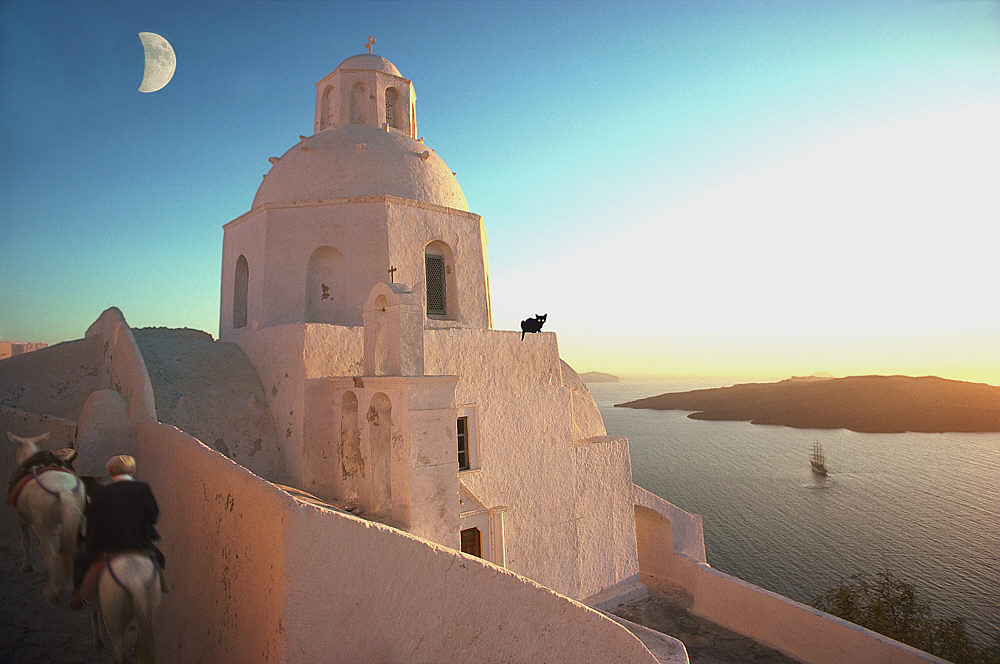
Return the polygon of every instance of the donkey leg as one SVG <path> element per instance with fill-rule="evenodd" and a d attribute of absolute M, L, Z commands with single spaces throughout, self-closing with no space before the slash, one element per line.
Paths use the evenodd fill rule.
<path fill-rule="evenodd" d="M 99 604 L 104 623 L 108 633 L 114 654 L 114 664 L 126 664 L 125 636 L 132 613 L 132 601 L 130 595 L 117 585 L 109 576 L 106 569 L 102 574 L 98 584 L 98 590 Z"/>
<path fill-rule="evenodd" d="M 59 546 L 57 532 L 35 532 L 39 537 L 39 544 L 46 571 L 46 582 L 43 589 L 43 594 L 47 601 L 54 605 L 58 605 L 62 597 L 63 591 L 63 585 L 61 575 L 61 568 L 62 562 L 59 555 Z"/>
<path fill-rule="evenodd" d="M 21 535 L 22 552 L 23 552 L 21 572 L 29 572 L 33 570 L 30 553 L 30 525 L 18 515 L 18 523 Z"/>
<path fill-rule="evenodd" d="M 140 664 L 156 664 L 155 640 L 153 626 L 153 612 L 159 599 L 159 588 L 152 588 L 147 593 L 133 598 L 134 618 L 137 630 L 136 656 Z"/>
<path fill-rule="evenodd" d="M 116 605 L 109 606 L 102 611 L 103 619 L 109 635 L 114 655 L 114 664 L 127 664 L 125 649 L 125 636 L 128 626 L 128 614 L 122 615 L 123 612 L 122 607 Z M 123 601 L 129 601 L 127 595 Z"/>
<path fill-rule="evenodd" d="M 102 638 L 100 624 L 101 615 L 96 603 L 96 598 L 93 598 L 90 612 L 91 618 L 92 629 L 94 640 L 94 652 L 103 652 L 105 645 Z"/>
<path fill-rule="evenodd" d="M 79 527 L 75 524 L 63 524 L 60 535 L 60 547 L 59 551 L 60 567 L 60 580 L 62 591 L 68 594 L 73 593 L 74 561 L 77 545 L 77 534 Z M 68 525 L 75 525 L 75 527 L 68 527 Z"/>

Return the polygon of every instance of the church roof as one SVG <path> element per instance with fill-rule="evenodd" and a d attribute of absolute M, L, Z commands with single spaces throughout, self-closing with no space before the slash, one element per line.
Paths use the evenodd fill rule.
<path fill-rule="evenodd" d="M 377 71 L 401 77 L 400 71 L 388 60 L 380 55 L 370 54 L 359 54 L 347 58 L 338 65 L 336 69 L 348 69 L 371 70 Z"/>
<path fill-rule="evenodd" d="M 421 142 L 402 133 L 364 125 L 348 125 L 304 138 L 275 162 L 259 187 L 252 208 L 269 203 L 284 203 L 376 195 L 391 195 L 469 212 L 468 203 L 455 177 L 443 160 Z"/>

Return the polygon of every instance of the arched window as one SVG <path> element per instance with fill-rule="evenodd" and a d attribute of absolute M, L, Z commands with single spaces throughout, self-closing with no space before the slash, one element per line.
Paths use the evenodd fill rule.
<path fill-rule="evenodd" d="M 395 128 L 401 128 L 401 109 L 398 108 L 399 98 L 399 92 L 393 87 L 388 87 L 385 92 L 385 119 L 386 125 Z"/>
<path fill-rule="evenodd" d="M 359 81 L 352 88 L 351 93 L 350 124 L 367 124 L 367 108 L 368 96 L 367 89 L 364 83 Z"/>
<path fill-rule="evenodd" d="M 233 329 L 240 328 L 247 326 L 248 306 L 248 263 L 246 257 L 240 254 L 236 263 L 234 283 L 233 316 Z"/>
<path fill-rule="evenodd" d="M 425 252 L 426 311 L 428 317 L 443 318 L 455 318 L 457 299 L 457 295 L 454 274 L 454 261 L 452 252 L 449 246 L 439 240 L 426 245 Z"/>

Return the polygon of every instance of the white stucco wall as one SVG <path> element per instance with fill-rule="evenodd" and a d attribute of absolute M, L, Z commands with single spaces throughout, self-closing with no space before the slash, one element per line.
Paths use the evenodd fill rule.
<path fill-rule="evenodd" d="M 317 324 L 291 324 L 264 328 L 252 333 L 249 329 L 235 331 L 229 339 L 239 345 L 256 369 L 273 415 L 281 447 L 285 455 L 286 468 L 293 483 L 301 483 L 304 478 L 307 460 L 306 441 L 306 429 L 322 437 L 324 421 L 313 422 L 307 426 L 306 380 L 318 377 L 360 375 L 363 341 L 362 328 Z"/>
<path fill-rule="evenodd" d="M 475 327 L 485 329 L 491 325 L 487 287 L 485 250 L 486 242 L 485 229 L 479 216 L 468 212 L 400 199 L 393 199 L 387 209 L 390 262 L 399 269 L 395 274 L 395 282 L 410 284 L 423 303 L 426 299 L 424 248 L 433 241 L 441 241 L 449 247 L 453 255 L 454 263 L 446 277 L 457 285 L 454 295 L 458 302 L 448 302 L 449 315 L 442 321 L 428 320 L 427 325 Z"/>
<path fill-rule="evenodd" d="M 628 450 L 625 440 L 601 438 L 607 435 L 594 401 L 573 371 L 559 359 L 555 334 L 538 333 L 520 341 L 520 333 L 467 329 L 426 330 L 425 339 L 425 369 L 428 374 L 452 374 L 460 377 L 455 396 L 459 406 L 473 406 L 477 423 L 479 470 L 462 472 L 462 482 L 488 507 L 508 507 L 503 518 L 506 567 L 570 596 L 582 599 L 635 576 L 638 572 Z"/>
<path fill-rule="evenodd" d="M 572 597 L 582 600 L 638 574 L 630 463 L 627 440 L 606 438 L 604 426 L 592 397 L 575 372 L 559 359 L 555 334 L 539 333 L 520 341 L 520 333 L 461 328 L 424 330 L 425 374 L 459 376 L 453 405 L 474 412 L 478 469 L 462 473 L 462 480 L 488 508 L 508 508 L 503 515 L 503 545 L 507 567 Z M 279 326 L 232 335 L 256 366 L 272 409 L 294 484 L 323 496 L 337 495 L 344 485 L 333 474 L 338 471 L 339 396 L 316 380 L 329 376 L 359 376 L 362 371 L 363 329 L 311 324 Z M 426 482 L 429 472 L 440 480 L 441 464 L 419 462 L 422 453 L 394 467 L 408 467 L 414 476 L 403 482 L 415 503 L 399 506 L 398 516 L 418 514 L 417 521 L 404 520 L 432 540 L 457 547 L 457 533 L 440 533 L 426 521 L 433 507 L 422 504 L 441 493 L 440 481 Z M 364 440 L 366 405 L 358 417 Z M 392 405 L 397 417 L 406 399 Z M 457 503 L 457 479 L 450 492 Z"/>
<path fill-rule="evenodd" d="M 486 237 L 480 216 L 472 213 L 391 196 L 360 197 L 266 205 L 224 225 L 220 305 L 220 338 L 227 341 L 241 330 L 232 328 L 236 263 L 241 254 L 248 261 L 247 330 L 292 323 L 309 322 L 307 279 L 310 257 L 319 247 L 331 247 L 339 253 L 336 272 L 329 280 L 329 297 L 317 303 L 329 314 L 318 320 L 349 326 L 362 325 L 362 307 L 373 285 L 389 280 L 388 268 L 395 265 L 394 281 L 424 289 L 424 247 L 433 240 L 446 243 L 454 253 L 455 261 L 448 278 L 458 284 L 456 300 L 448 303 L 455 313 L 445 324 L 487 328 L 490 322 L 485 253 Z"/>
<path fill-rule="evenodd" d="M 291 523 L 287 539 L 301 544 L 288 548 L 294 554 L 289 567 L 312 565 L 321 560 L 325 573 L 296 579 L 304 585 L 290 587 L 285 619 L 288 646 L 286 662 L 355 662 L 370 661 L 428 663 L 456 661 L 517 662 L 656 662 L 652 655 L 631 634 L 601 614 L 522 577 L 478 559 L 390 530 L 385 526 L 348 517 L 331 518 L 314 508 L 303 508 Z M 332 595 L 344 600 L 330 606 L 321 599 Z M 317 634 L 329 634 L 335 645 L 317 640 Z"/>
<path fill-rule="evenodd" d="M 161 549 L 165 552 L 170 593 L 164 597 L 157 613 L 156 636 L 160 662 L 283 662 L 282 654 L 282 613 L 289 571 L 285 567 L 283 523 L 291 498 L 263 480 L 173 427 L 156 423 L 140 429 L 137 478 L 150 483 L 160 507 Z"/>

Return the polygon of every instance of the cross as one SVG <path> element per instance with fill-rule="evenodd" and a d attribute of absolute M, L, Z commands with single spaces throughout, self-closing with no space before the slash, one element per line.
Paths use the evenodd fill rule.
<path fill-rule="evenodd" d="M 388 271 L 390 275 L 391 283 L 394 283 L 394 274 L 397 269 L 399 269 L 392 265 Z"/>
<path fill-rule="evenodd" d="M 376 41 L 376 39 L 371 35 L 369 35 L 367 44 L 366 45 L 370 54 L 372 54 L 372 50 L 373 46 Z"/>

